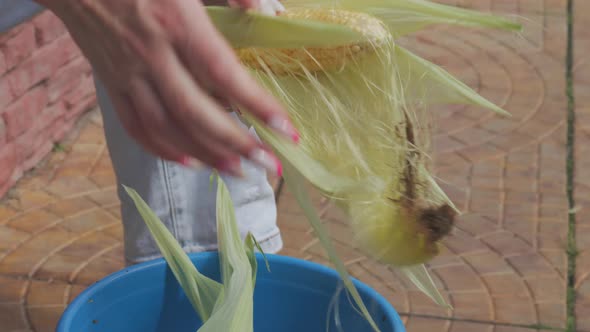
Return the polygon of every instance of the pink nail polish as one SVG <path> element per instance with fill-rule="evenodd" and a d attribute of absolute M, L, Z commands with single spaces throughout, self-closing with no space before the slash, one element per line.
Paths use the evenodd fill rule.
<path fill-rule="evenodd" d="M 281 163 L 279 161 L 277 168 L 277 172 L 276 176 L 281 177 L 283 176 L 283 167 Z"/>
<path fill-rule="evenodd" d="M 286 136 L 290 138 L 293 142 L 298 143 L 300 138 L 299 134 L 295 128 L 294 128 L 289 119 L 285 118 L 281 116 L 276 116 L 271 118 L 268 122 L 269 127 Z"/>
<path fill-rule="evenodd" d="M 283 171 L 282 165 L 279 159 L 271 153 L 266 151 L 262 149 L 256 149 L 250 154 L 249 159 L 273 174 L 281 176 Z"/>
<path fill-rule="evenodd" d="M 194 158 L 187 156 L 182 156 L 177 162 L 185 167 L 187 167 L 195 169 L 199 169 L 203 167 L 203 163 L 198 160 Z"/>
<path fill-rule="evenodd" d="M 187 155 L 183 156 L 178 160 L 178 164 L 179 163 L 184 166 L 187 167 L 189 166 L 189 159 L 190 159 Z"/>

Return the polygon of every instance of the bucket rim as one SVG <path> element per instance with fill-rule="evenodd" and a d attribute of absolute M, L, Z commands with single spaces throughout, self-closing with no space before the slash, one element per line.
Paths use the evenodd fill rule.
<path fill-rule="evenodd" d="M 74 318 L 75 311 L 84 303 L 90 300 L 92 296 L 111 283 L 131 273 L 139 273 L 142 271 L 168 264 L 164 258 L 158 258 L 126 267 L 110 274 L 89 285 L 68 304 L 61 316 L 55 332 L 70 332 L 72 322 Z M 335 278 L 341 279 L 336 270 L 322 264 L 294 257 L 277 254 L 265 254 L 255 253 L 259 263 L 264 262 L 264 256 L 267 258 L 272 271 L 272 264 L 275 263 L 296 266 L 305 270 L 312 271 Z M 404 332 L 404 325 L 398 313 L 390 302 L 386 300 L 384 296 L 368 285 L 350 275 L 352 281 L 359 292 L 372 299 L 383 311 L 384 316 L 390 319 L 395 332 Z M 219 255 L 217 251 L 210 251 L 206 252 L 192 253 L 187 254 L 193 263 L 204 260 L 217 258 Z M 402 331 L 398 331 L 401 327 Z"/>

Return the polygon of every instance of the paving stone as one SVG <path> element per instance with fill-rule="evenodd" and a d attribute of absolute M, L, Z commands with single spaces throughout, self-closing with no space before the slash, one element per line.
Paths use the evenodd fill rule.
<path fill-rule="evenodd" d="M 492 299 L 488 296 L 490 295 L 483 292 L 477 292 L 473 293 L 457 293 L 451 295 L 451 302 L 453 306 L 452 314 L 454 318 L 461 319 L 470 319 L 485 320 L 489 321 L 494 319 L 493 314 L 493 306 Z"/>
<path fill-rule="evenodd" d="M 55 201 L 55 198 L 51 195 L 39 189 L 35 190 L 23 189 L 24 190 L 19 190 L 15 193 L 16 197 L 15 206 L 20 210 L 30 210 L 30 209 L 42 207 L 46 205 Z"/>
<path fill-rule="evenodd" d="M 63 305 L 65 301 L 65 294 L 68 284 L 61 282 L 54 282 L 40 281 L 32 280 L 29 286 L 27 296 L 27 305 L 29 308 L 42 306 Z"/>
<path fill-rule="evenodd" d="M 34 276 L 41 279 L 47 280 L 52 279 L 64 281 L 70 281 L 74 272 L 85 264 L 86 264 L 88 257 L 66 255 L 61 253 L 57 253 L 46 259 L 37 269 Z"/>
<path fill-rule="evenodd" d="M 71 303 L 74 299 L 84 291 L 87 287 L 82 285 L 72 285 L 69 291 L 69 297 L 67 303 Z"/>
<path fill-rule="evenodd" d="M 0 225 L 0 250 L 4 250 L 11 249 L 30 237 L 30 233 L 26 232 L 10 227 Z"/>
<path fill-rule="evenodd" d="M 510 232 L 500 232 L 485 236 L 483 239 L 493 250 L 502 255 L 515 255 L 527 253 L 532 250 L 531 246 L 527 243 L 521 238 Z"/>
<path fill-rule="evenodd" d="M 515 273 L 507 273 L 503 274 L 494 274 L 486 275 L 482 276 L 484 282 L 489 292 L 492 297 L 514 297 L 512 296 L 520 297 L 527 296 L 528 292 L 527 293 L 526 285 L 522 279 Z"/>
<path fill-rule="evenodd" d="M 99 209 L 93 209 L 78 215 L 64 219 L 64 220 L 60 225 L 66 229 L 72 232 L 79 234 L 94 230 L 98 228 L 102 228 L 117 222 L 119 221 L 114 220 L 113 216 L 109 214 L 103 210 Z"/>
<path fill-rule="evenodd" d="M 17 278 L 2 276 L 0 276 L 0 304 L 9 304 L 22 303 L 22 296 L 26 288 L 27 283 L 25 279 L 21 278 Z"/>
<path fill-rule="evenodd" d="M 60 200 L 54 203 L 49 205 L 47 208 L 48 211 L 63 218 L 83 213 L 96 207 L 94 203 L 85 197 L 74 197 L 76 198 L 66 199 Z"/>
<path fill-rule="evenodd" d="M 454 292 L 475 291 L 483 291 L 484 287 L 480 277 L 469 267 L 465 265 L 461 265 L 459 266 L 452 266 L 442 267 L 435 269 L 435 274 L 441 278 L 449 292 L 456 293 Z"/>
<path fill-rule="evenodd" d="M 408 332 L 412 332 L 435 331 L 448 331 L 448 330 L 452 322 L 443 320 L 422 318 L 414 317 L 410 317 L 406 324 L 406 328 Z"/>
<path fill-rule="evenodd" d="M 26 232 L 30 233 L 34 233 L 48 227 L 56 222 L 60 220 L 60 217 L 47 211 L 43 210 L 35 210 L 28 213 L 24 214 L 10 221 L 8 225 L 13 228 Z"/>
<path fill-rule="evenodd" d="M 120 204 L 120 201 L 117 194 L 116 188 L 108 188 L 88 195 L 87 198 L 94 202 L 100 206 L 108 206 Z"/>
<path fill-rule="evenodd" d="M 6 331 L 23 330 L 27 328 L 27 323 L 25 319 L 22 314 L 22 309 L 21 304 L 0 304 L 0 326 Z"/>
<path fill-rule="evenodd" d="M 17 213 L 12 207 L 5 205 L 0 205 L 0 225 L 6 223 L 10 218 L 14 217 Z"/>
<path fill-rule="evenodd" d="M 57 324 L 66 306 L 46 306 L 44 307 L 38 307 L 28 308 L 28 316 L 31 322 L 32 327 L 38 332 L 53 332 L 57 326 Z"/>

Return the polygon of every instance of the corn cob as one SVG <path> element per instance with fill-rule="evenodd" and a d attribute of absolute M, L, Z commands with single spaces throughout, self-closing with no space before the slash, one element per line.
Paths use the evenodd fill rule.
<path fill-rule="evenodd" d="M 310 20 L 343 25 L 359 33 L 364 37 L 362 41 L 352 44 L 323 47 L 295 48 L 243 48 L 235 50 L 244 65 L 254 70 L 262 70 L 266 68 L 274 74 L 279 75 L 301 72 L 303 68 L 311 72 L 335 70 L 344 66 L 351 61 L 373 51 L 381 45 L 385 44 L 391 36 L 381 21 L 368 14 L 343 10 L 318 8 L 320 9 L 295 8 L 279 14 L 285 18 L 303 20 Z"/>

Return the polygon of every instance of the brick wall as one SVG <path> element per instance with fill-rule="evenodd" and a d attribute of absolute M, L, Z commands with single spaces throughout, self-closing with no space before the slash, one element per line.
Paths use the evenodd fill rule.
<path fill-rule="evenodd" d="M 55 143 L 65 135 L 81 114 L 95 105 L 96 101 L 90 68 L 60 21 L 52 14 L 46 11 L 7 31 L 0 33 L 0 198 L 28 170 L 33 167 L 50 152 Z"/>

